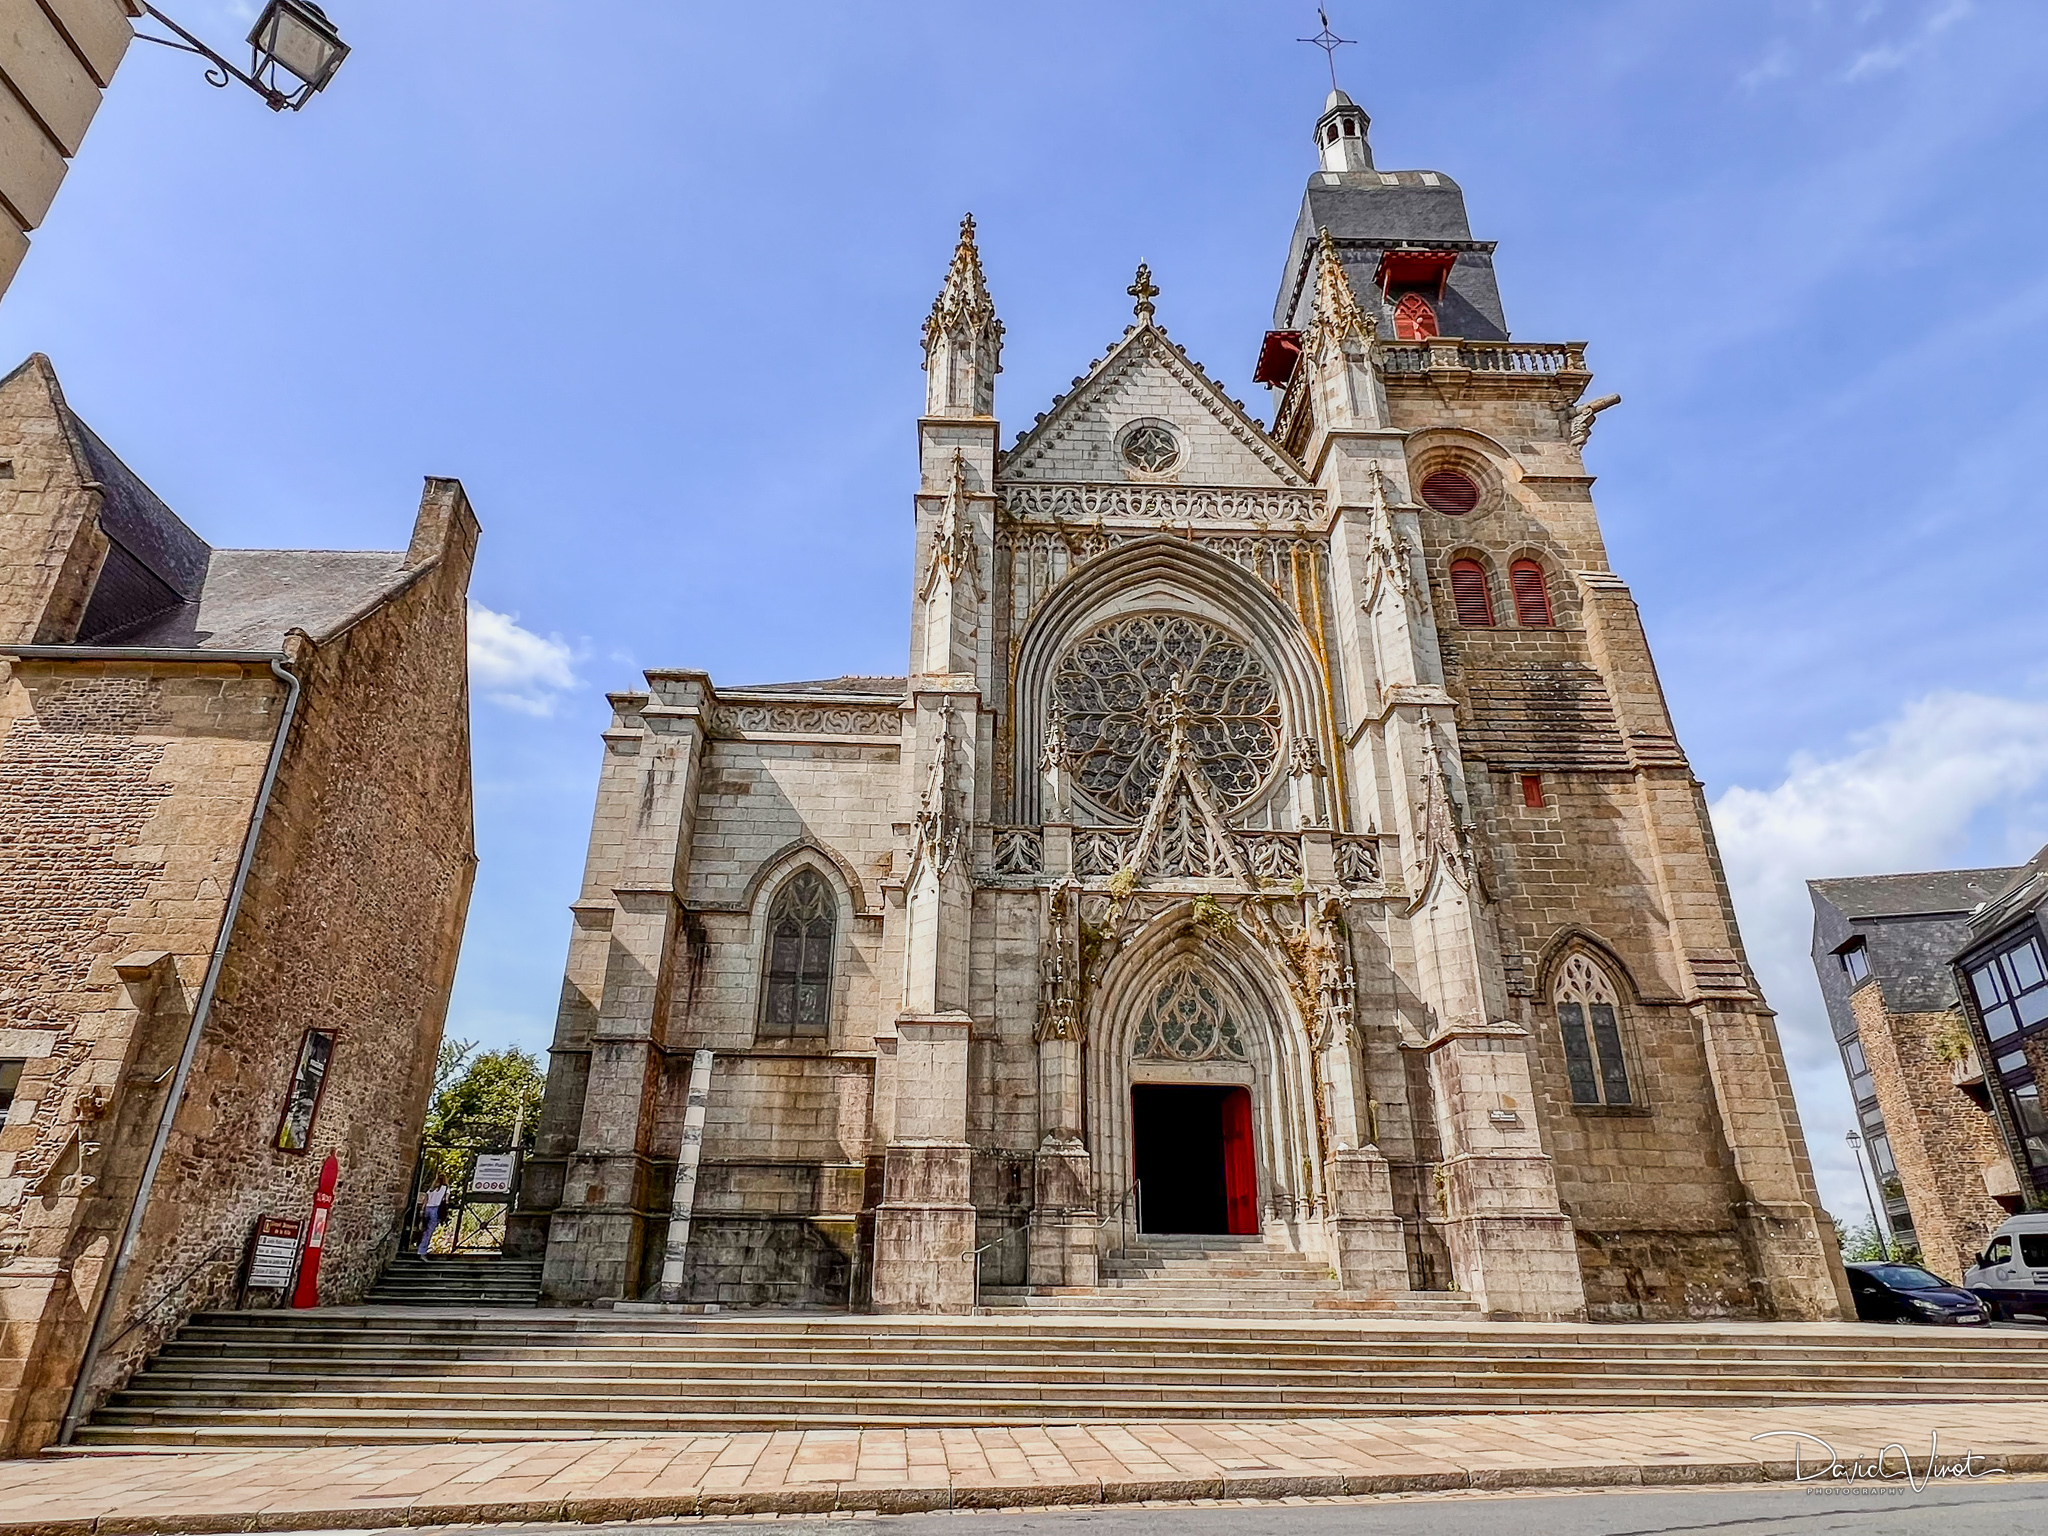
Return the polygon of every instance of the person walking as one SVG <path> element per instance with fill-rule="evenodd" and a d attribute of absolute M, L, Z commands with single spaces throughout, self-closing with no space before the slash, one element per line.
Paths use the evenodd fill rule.
<path fill-rule="evenodd" d="M 417 1247 L 417 1255 L 423 1259 L 427 1257 L 434 1234 L 443 1217 L 449 1194 L 445 1178 L 439 1179 L 425 1197 L 423 1231 Z"/>

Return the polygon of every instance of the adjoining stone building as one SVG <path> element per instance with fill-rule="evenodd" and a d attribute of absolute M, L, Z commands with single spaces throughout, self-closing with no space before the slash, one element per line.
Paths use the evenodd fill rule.
<path fill-rule="evenodd" d="M 1511 340 L 1487 242 L 1472 239 L 1459 186 L 1441 172 L 1376 170 L 1363 111 L 1333 92 L 1255 378 L 1275 390 L 1275 426 L 1256 421 L 1166 334 L 1140 267 L 1134 323 L 1005 450 L 994 408 L 1003 335 L 968 222 L 926 326 L 908 677 L 737 688 L 679 669 L 615 696 L 542 1118 L 513 1240 L 545 1254 L 550 1295 L 962 1310 L 987 1286 L 1086 1289 L 1125 1231 L 1233 1233 L 1325 1262 L 1354 1294 L 1460 1289 L 1497 1317 L 1840 1316 L 1847 1294 L 1808 1163 L 1772 1017 L 1746 964 L 1699 787 L 1676 740 L 1633 600 L 1607 562 L 1581 453 L 1595 417 L 1583 344 Z"/>
<path fill-rule="evenodd" d="M 1971 915 L 2008 884 L 2016 870 L 1993 868 L 1808 881 L 1814 916 L 1812 959 L 1848 1081 L 1885 1224 L 1896 1241 L 1915 1245 L 1937 1273 L 1957 1281 L 2001 1221 L 2021 1203 L 2020 1188 L 1994 1115 L 1984 1069 L 1959 995 L 1955 956 L 1971 939 Z"/>
<path fill-rule="evenodd" d="M 402 1224 L 474 869 L 464 603 L 479 530 L 459 483 L 430 479 L 404 551 L 214 550 L 170 511 L 67 406 L 47 360 L 36 356 L 0 382 L 0 1085 L 7 1099 L 0 1154 L 0 1454 L 29 1454 L 56 1435 L 69 1405 L 87 1409 L 197 1309 L 233 1300 L 255 1220 L 307 1218 L 326 1153 L 341 1164 L 319 1285 L 326 1301 L 351 1301 L 377 1276 Z M 98 1366 L 74 1402 L 73 1387 L 97 1323 Z"/>
<path fill-rule="evenodd" d="M 134 34 L 129 19 L 145 14 L 140 0 L 10 0 L 0 11 L 0 293 L 4 293 L 27 253 L 30 234 L 42 223 Z"/>

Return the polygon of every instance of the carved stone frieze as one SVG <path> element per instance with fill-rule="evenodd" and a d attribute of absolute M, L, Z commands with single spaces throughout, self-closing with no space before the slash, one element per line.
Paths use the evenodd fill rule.
<path fill-rule="evenodd" d="M 754 733 L 818 735 L 899 735 L 902 716 L 896 704 L 876 705 L 739 704 L 720 703 L 708 710 L 709 734 L 715 738 Z"/>
<path fill-rule="evenodd" d="M 1088 521 L 1097 519 L 1268 524 L 1311 524 L 1321 518 L 1322 494 L 1315 490 L 1078 482 L 1041 482 L 1004 485 L 999 492 L 999 513 L 1008 520 Z"/>

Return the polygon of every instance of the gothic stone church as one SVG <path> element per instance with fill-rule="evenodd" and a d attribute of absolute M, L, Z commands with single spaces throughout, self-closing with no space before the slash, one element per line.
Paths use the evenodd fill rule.
<path fill-rule="evenodd" d="M 1333 92 L 1255 377 L 1273 391 L 1273 427 L 1256 421 L 1168 337 L 1141 268 L 1134 325 L 1005 450 L 995 408 L 1002 332 L 968 222 L 926 325 L 909 676 L 731 688 L 689 669 L 648 672 L 646 691 L 616 694 L 536 1149 L 513 1230 L 561 1303 L 618 1298 L 960 1312 L 977 1296 L 1087 1287 L 1146 1234 L 1230 1233 L 1347 1296 L 1459 1292 L 1500 1318 L 1839 1317 L 1845 1296 L 1772 1022 L 1744 958 L 1701 793 L 1674 733 L 1630 592 L 1608 564 L 1581 454 L 1595 417 L 1582 344 L 1510 340 L 1488 242 L 1471 239 L 1460 188 L 1442 173 L 1375 169 L 1362 110 Z"/>

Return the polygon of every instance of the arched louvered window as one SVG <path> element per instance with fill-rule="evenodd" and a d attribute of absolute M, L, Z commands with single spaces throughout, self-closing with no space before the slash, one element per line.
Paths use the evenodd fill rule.
<path fill-rule="evenodd" d="M 1467 627 L 1492 627 L 1496 624 L 1485 568 L 1475 560 L 1457 560 L 1450 567 L 1452 595 L 1459 624 Z"/>
<path fill-rule="evenodd" d="M 1553 998 L 1565 1053 L 1567 1073 L 1573 1103 L 1584 1105 L 1628 1106 L 1634 1102 L 1621 1039 L 1617 990 L 1603 970 L 1582 952 L 1570 956 L 1559 976 Z"/>
<path fill-rule="evenodd" d="M 1553 627 L 1553 619 L 1545 573 L 1540 565 L 1534 560 L 1517 560 L 1510 567 L 1510 585 L 1514 600 L 1518 623 L 1524 627 Z"/>
<path fill-rule="evenodd" d="M 1394 319 L 1396 339 L 1409 341 L 1429 339 L 1439 334 L 1437 315 L 1428 300 L 1418 293 L 1404 295 L 1395 308 Z"/>
<path fill-rule="evenodd" d="M 770 910 L 767 927 L 761 1034 L 773 1036 L 821 1036 L 828 1035 L 836 906 L 832 890 L 814 868 L 802 868 L 778 890 Z"/>

